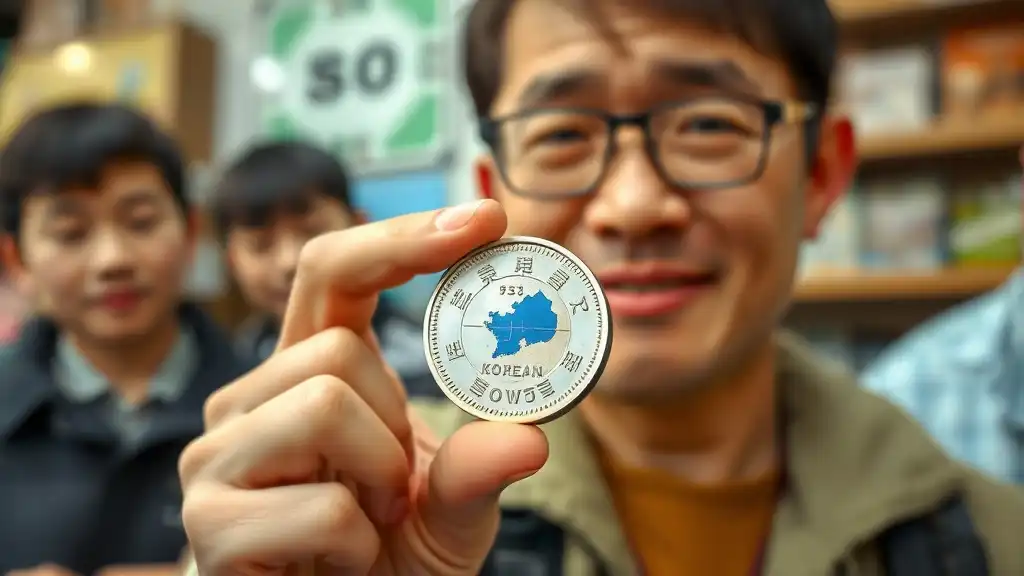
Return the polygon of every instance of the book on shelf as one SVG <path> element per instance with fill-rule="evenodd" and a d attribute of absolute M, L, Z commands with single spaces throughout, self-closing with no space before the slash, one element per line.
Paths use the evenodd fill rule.
<path fill-rule="evenodd" d="M 925 45 L 911 45 L 885 49 L 865 50 L 844 54 L 840 61 L 838 76 L 838 99 L 843 110 L 848 112 L 859 136 L 879 133 L 912 132 L 926 128 L 933 121 L 935 110 L 934 86 L 936 65 L 934 51 Z"/>
<path fill-rule="evenodd" d="M 918 274 L 948 269 L 981 266 L 1011 268 L 1021 261 L 1024 217 L 1022 210 L 1022 186 L 1020 173 L 992 173 L 957 179 L 924 175 L 862 178 L 835 207 L 823 223 L 817 238 L 807 241 L 801 249 L 800 264 L 801 277 L 865 273 Z"/>
<path fill-rule="evenodd" d="M 951 29 L 943 39 L 941 47 L 941 80 L 942 108 L 944 116 L 951 121 L 966 120 L 987 115 L 1003 116 L 1007 114 L 1024 113 L 1024 20 L 970 27 Z"/>

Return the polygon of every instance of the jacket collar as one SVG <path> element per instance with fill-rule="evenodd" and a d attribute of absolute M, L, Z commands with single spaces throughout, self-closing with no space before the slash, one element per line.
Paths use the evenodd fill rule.
<path fill-rule="evenodd" d="M 965 482 L 963 471 L 951 462 L 921 428 L 892 405 L 858 388 L 855 378 L 816 359 L 806 343 L 784 333 L 778 339 L 777 386 L 783 413 L 787 415 L 785 430 L 789 485 L 776 513 L 767 560 L 767 575 L 814 576 L 827 573 L 856 544 L 868 540 L 902 518 L 912 517 L 936 505 Z M 549 441 L 550 456 L 547 465 L 532 477 L 509 487 L 502 495 L 503 506 L 536 508 L 588 540 L 614 573 L 639 573 L 619 523 L 607 521 L 618 516 L 597 464 L 581 416 L 575 411 L 543 427 Z"/>
<path fill-rule="evenodd" d="M 22 327 L 17 340 L 0 351 L 0 361 L 8 372 L 0 381 L 0 438 L 13 434 L 36 412 L 57 398 L 59 394 L 52 373 L 52 362 L 56 354 L 59 332 L 55 324 L 46 318 L 37 317 L 30 320 Z M 176 398 L 176 404 L 195 421 L 188 424 L 202 431 L 202 408 L 208 395 L 218 388 L 232 381 L 254 365 L 249 359 L 236 353 L 227 335 L 196 305 L 184 304 L 178 309 L 181 320 L 194 336 L 199 358 L 188 387 Z"/>
<path fill-rule="evenodd" d="M 1001 372 L 996 385 L 996 392 L 1000 394 L 1004 402 L 1007 420 L 1019 430 L 1024 431 L 1024 269 L 1018 269 L 1009 280 L 1000 290 L 1006 303 L 1004 313 L 1006 320 L 1005 336 L 999 353 L 1001 357 L 1006 359 L 1004 368 Z"/>

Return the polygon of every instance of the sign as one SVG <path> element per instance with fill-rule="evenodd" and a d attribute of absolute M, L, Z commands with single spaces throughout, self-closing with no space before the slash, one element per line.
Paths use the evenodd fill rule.
<path fill-rule="evenodd" d="M 456 98 L 453 80 L 444 73 L 452 68 L 452 23 L 446 0 L 346 0 L 328 3 L 304 2 L 301 7 L 292 3 L 271 12 L 269 32 L 270 55 L 283 72 L 284 82 L 272 99 L 265 118 L 267 131 L 273 136 L 283 138 L 301 137 L 316 141 L 339 154 L 358 175 L 376 174 L 433 169 L 445 164 L 454 144 L 450 114 Z"/>

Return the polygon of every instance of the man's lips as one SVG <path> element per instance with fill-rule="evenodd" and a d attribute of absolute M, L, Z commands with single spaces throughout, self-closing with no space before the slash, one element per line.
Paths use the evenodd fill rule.
<path fill-rule="evenodd" d="M 619 317 L 650 317 L 668 314 L 684 307 L 711 287 L 717 282 L 718 276 L 715 272 L 664 265 L 638 265 L 606 270 L 597 275 L 607 297 L 612 314 Z"/>
<path fill-rule="evenodd" d="M 137 305 L 142 297 L 142 292 L 138 290 L 118 290 L 104 293 L 98 300 L 103 307 L 115 310 L 122 311 L 130 309 Z"/>

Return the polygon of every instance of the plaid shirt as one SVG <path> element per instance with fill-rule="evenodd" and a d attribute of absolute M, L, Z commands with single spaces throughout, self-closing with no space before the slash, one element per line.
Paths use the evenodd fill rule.
<path fill-rule="evenodd" d="M 901 406 L 918 419 L 953 456 L 1002 479 L 1024 484 L 1024 272 L 1022 268 L 1000 289 L 959 306 L 916 329 L 885 351 L 861 374 L 864 386 Z"/>

